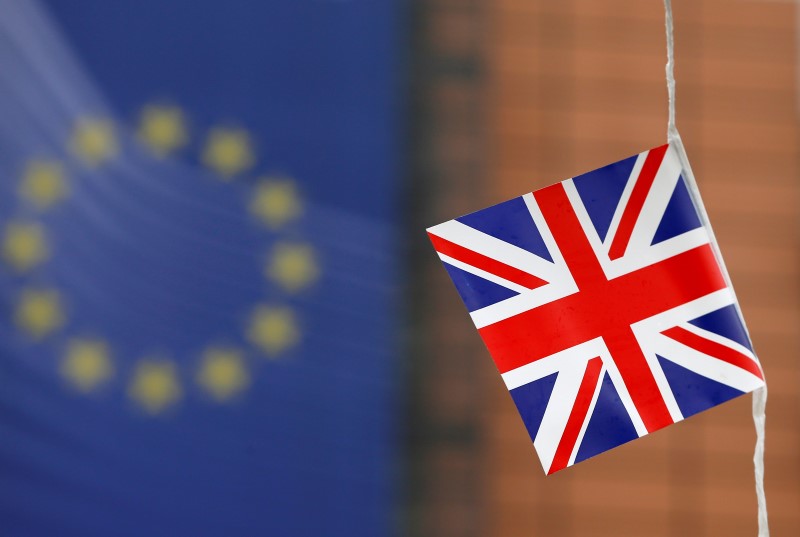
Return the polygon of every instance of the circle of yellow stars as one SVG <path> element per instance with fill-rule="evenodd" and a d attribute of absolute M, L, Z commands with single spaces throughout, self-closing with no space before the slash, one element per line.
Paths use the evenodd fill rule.
<path fill-rule="evenodd" d="M 147 415 L 159 415 L 176 406 L 184 396 L 186 378 L 168 355 L 147 356 L 136 362 L 127 384 L 127 394 Z M 70 338 L 63 347 L 58 372 L 76 393 L 96 394 L 117 376 L 113 351 L 108 342 L 98 337 Z M 213 402 L 232 402 L 250 386 L 251 378 L 245 351 L 234 346 L 210 345 L 198 358 L 192 379 Z M 285 304 L 264 302 L 254 305 L 245 324 L 245 340 L 269 360 L 277 360 L 300 343 L 301 337 L 300 325 L 293 309 Z M 210 129 L 202 142 L 200 161 L 222 182 L 231 182 L 252 171 L 256 163 L 254 145 L 248 132 L 241 127 L 215 126 Z M 21 288 L 14 305 L 13 322 L 34 344 L 54 335 L 68 322 L 68 303 L 56 288 L 31 285 Z M 294 181 L 286 175 L 266 175 L 255 180 L 248 208 L 249 214 L 268 232 L 278 232 L 304 215 L 304 206 Z M 304 241 L 284 240 L 274 244 L 265 257 L 263 277 L 289 295 L 302 292 L 313 286 L 321 275 L 314 246 Z M 0 261 L 20 277 L 30 274 L 51 259 L 52 252 L 46 229 L 36 217 L 8 221 L 0 231 Z M 185 114 L 175 105 L 151 104 L 142 108 L 135 133 L 137 141 L 157 159 L 164 159 L 186 147 L 191 142 Z M 36 215 L 40 215 L 56 207 L 70 195 L 67 164 L 56 159 L 36 158 L 28 162 L 20 177 L 18 195 Z M 75 122 L 67 147 L 72 157 L 86 169 L 96 170 L 112 162 L 120 153 L 119 131 L 114 122 L 108 117 L 82 117 Z"/>

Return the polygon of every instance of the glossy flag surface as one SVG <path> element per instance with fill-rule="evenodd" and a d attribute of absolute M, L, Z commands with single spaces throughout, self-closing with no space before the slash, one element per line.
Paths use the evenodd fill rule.
<path fill-rule="evenodd" d="M 596 170 L 427 229 L 431 241 L 465 303 L 514 400 L 546 472 L 550 474 L 762 386 L 763 375 L 710 231 L 703 225 L 701 199 L 690 190 L 676 150 L 667 144 Z"/>

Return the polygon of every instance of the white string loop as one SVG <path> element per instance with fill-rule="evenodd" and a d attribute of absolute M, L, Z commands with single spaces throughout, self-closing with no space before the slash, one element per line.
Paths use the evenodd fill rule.
<path fill-rule="evenodd" d="M 733 291 L 730 279 L 716 242 L 706 211 L 700 200 L 698 187 L 690 166 L 676 125 L 675 102 L 674 55 L 673 22 L 671 0 L 664 0 L 667 50 L 666 76 L 669 107 L 667 137 L 669 144 L 676 150 L 685 173 L 684 178 L 699 210 L 701 219 L 711 238 L 715 256 L 719 263 L 728 288 Z M 758 537 L 769 537 L 768 519 L 764 483 L 765 416 L 765 409 L 767 397 L 766 385 L 754 391 L 752 409 L 757 438 L 753 458 L 758 510 Z M 741 319 L 743 319 L 737 300 L 735 305 Z"/>

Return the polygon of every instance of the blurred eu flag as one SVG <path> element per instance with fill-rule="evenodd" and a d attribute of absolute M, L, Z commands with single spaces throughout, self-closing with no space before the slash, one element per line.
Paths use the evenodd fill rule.
<path fill-rule="evenodd" d="M 373 0 L 215 1 L 0 0 L 0 533 L 4 536 L 211 536 L 252 535 L 371 537 L 390 533 L 396 365 L 393 344 L 398 248 L 394 229 L 398 178 L 397 95 L 399 3 Z"/>

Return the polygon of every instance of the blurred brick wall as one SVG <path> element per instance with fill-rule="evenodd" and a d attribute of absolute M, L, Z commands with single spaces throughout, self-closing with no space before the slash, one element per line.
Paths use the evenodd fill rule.
<path fill-rule="evenodd" d="M 800 398 L 798 394 L 798 279 L 798 186 L 800 182 L 797 109 L 796 6 L 790 2 L 711 0 L 675 0 L 677 122 L 769 383 L 766 484 L 771 526 L 775 535 L 800 535 Z M 655 0 L 496 0 L 487 4 L 488 32 L 486 37 L 488 160 L 486 196 L 474 205 L 442 208 L 439 221 L 507 199 L 666 142 L 665 42 L 662 2 Z M 485 491 L 483 536 L 755 536 L 756 508 L 751 459 L 755 439 L 749 395 L 546 478 L 506 390 L 484 350 L 482 401 L 484 432 L 482 459 Z M 461 311 L 460 337 L 478 340 Z M 441 200 L 454 193 L 455 185 L 441 184 Z M 435 284 L 447 285 L 443 270 Z M 457 303 L 454 291 L 445 298 Z M 442 320 L 452 330 L 453 320 Z"/>
<path fill-rule="evenodd" d="M 411 227 L 421 233 L 413 237 L 410 368 L 413 391 L 410 400 L 408 535 L 450 536 L 755 535 L 756 522 L 751 459 L 754 438 L 749 395 L 545 479 L 511 401 L 445 273 L 420 231 L 425 227 L 664 143 L 666 126 L 665 60 L 662 5 L 657 0 L 496 0 L 490 3 L 465 0 L 429 0 L 416 3 L 413 86 Z M 800 535 L 800 398 L 798 394 L 798 208 L 799 160 L 795 45 L 796 9 L 792 2 L 699 0 L 675 0 L 678 124 L 769 382 L 767 449 L 767 489 L 771 526 L 775 535 Z"/>
<path fill-rule="evenodd" d="M 486 113 L 486 50 L 488 21 L 486 4 L 473 0 L 426 0 L 412 3 L 412 43 L 410 163 L 411 190 L 408 194 L 412 251 L 408 269 L 411 276 L 410 300 L 411 338 L 407 362 L 409 371 L 408 422 L 405 522 L 400 530 L 402 535 L 484 537 L 486 511 L 484 449 L 485 430 L 482 415 L 487 403 L 486 372 L 491 366 L 458 297 L 424 233 L 426 227 L 482 206 L 487 196 L 486 170 L 488 149 Z"/>

